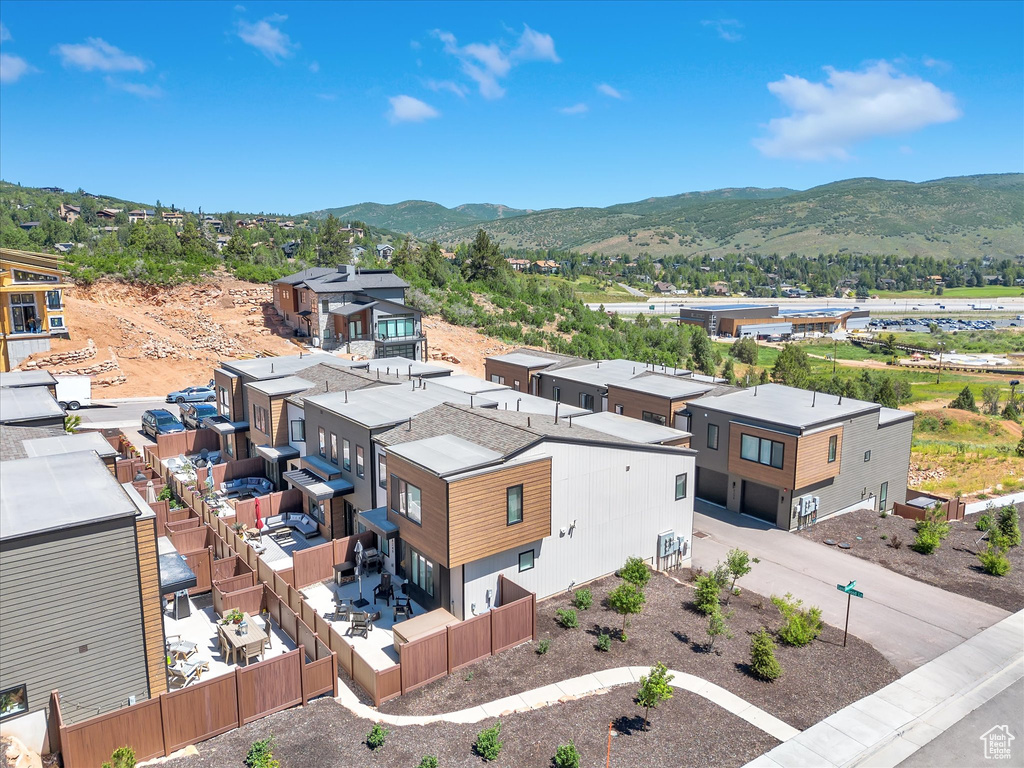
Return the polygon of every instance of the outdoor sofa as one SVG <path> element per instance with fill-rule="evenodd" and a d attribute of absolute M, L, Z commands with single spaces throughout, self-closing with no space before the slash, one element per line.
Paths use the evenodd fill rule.
<path fill-rule="evenodd" d="M 270 481 L 264 478 L 252 477 L 239 478 L 221 483 L 220 490 L 225 494 L 235 494 L 248 493 L 254 496 L 261 496 L 266 495 L 272 492 L 273 487 Z"/>
<path fill-rule="evenodd" d="M 314 520 L 304 513 L 292 512 L 275 515 L 260 519 L 263 524 L 260 530 L 260 534 L 267 534 L 283 528 L 290 528 L 298 532 L 307 539 L 312 538 L 319 535 L 319 526 Z"/>

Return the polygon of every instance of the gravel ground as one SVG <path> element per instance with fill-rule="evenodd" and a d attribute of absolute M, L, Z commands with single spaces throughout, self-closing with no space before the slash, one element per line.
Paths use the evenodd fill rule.
<path fill-rule="evenodd" d="M 851 549 L 845 551 L 854 556 L 869 560 L 908 577 L 1014 612 L 1024 608 L 1024 547 L 1012 547 L 1008 554 L 1013 569 L 1003 577 L 988 575 L 981 568 L 976 553 L 984 547 L 976 544 L 983 534 L 975 528 L 976 515 L 971 515 L 964 520 L 951 522 L 949 535 L 938 551 L 930 555 L 923 555 L 909 548 L 915 539 L 914 521 L 891 515 L 881 518 L 877 513 L 867 510 L 860 510 L 822 521 L 799 535 L 820 542 L 828 539 L 851 544 Z M 895 536 L 903 543 L 899 550 L 890 546 Z"/>
<path fill-rule="evenodd" d="M 502 753 L 491 765 L 497 768 L 547 768 L 558 745 L 572 739 L 582 755 L 581 766 L 604 765 L 610 723 L 614 723 L 611 764 L 619 768 L 659 766 L 718 767 L 740 766 L 775 746 L 778 742 L 757 728 L 690 692 L 678 691 L 652 713 L 650 729 L 644 732 L 642 712 L 633 701 L 634 687 L 625 686 L 604 694 L 502 718 Z M 364 743 L 372 722 L 356 717 L 329 697 L 270 716 L 197 745 L 199 755 L 174 759 L 166 764 L 175 768 L 242 768 L 245 754 L 252 741 L 274 734 L 274 754 L 283 768 L 326 766 L 378 766 L 390 768 L 415 768 L 423 755 L 434 754 L 443 768 L 486 765 L 471 749 L 478 733 L 494 721 L 465 725 L 447 723 L 392 728 L 384 747 L 372 753 Z"/>
<path fill-rule="evenodd" d="M 785 672 L 775 683 L 763 683 L 746 673 L 750 650 L 750 635 L 766 625 L 772 631 L 781 625 L 779 613 L 768 599 L 746 591 L 731 600 L 729 624 L 734 635 L 733 639 L 718 638 L 713 653 L 704 652 L 707 619 L 690 608 L 693 587 L 656 573 L 647 588 L 644 612 L 631 618 L 627 643 L 617 640 L 622 618 L 602 605 L 608 591 L 620 583 L 617 577 L 607 577 L 590 585 L 595 601 L 589 611 L 579 611 L 580 628 L 568 630 L 555 623 L 555 610 L 570 606 L 570 598 L 564 594 L 538 604 L 538 639 L 550 638 L 550 648 L 545 655 L 536 654 L 537 644 L 528 643 L 472 665 L 420 689 L 381 705 L 385 713 L 424 714 L 453 711 L 602 669 L 633 665 L 648 666 L 659 660 L 668 667 L 709 679 L 797 728 L 804 729 L 899 677 L 895 669 L 871 646 L 851 636 L 847 649 L 842 647 L 842 630 L 827 625 L 817 641 L 803 648 L 778 647 L 776 655 Z M 597 636 L 605 631 L 613 638 L 610 652 L 596 651 Z"/>

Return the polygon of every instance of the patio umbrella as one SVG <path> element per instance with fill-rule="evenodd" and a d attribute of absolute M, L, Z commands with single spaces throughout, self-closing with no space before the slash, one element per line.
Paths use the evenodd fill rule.
<path fill-rule="evenodd" d="M 261 519 L 260 508 L 260 501 L 259 497 L 255 497 L 255 527 L 257 531 L 261 530 L 263 526 Z"/>
<path fill-rule="evenodd" d="M 214 485 L 214 481 L 212 473 L 212 468 L 208 468 L 205 483 L 209 491 L 213 492 Z"/>
<path fill-rule="evenodd" d="M 364 548 L 361 541 L 357 540 L 354 550 L 355 564 L 355 573 L 357 577 L 359 585 L 359 598 L 361 602 L 363 600 L 361 582 L 361 577 L 363 570 L 363 552 Z"/>
<path fill-rule="evenodd" d="M 146 486 L 146 492 L 145 499 L 148 504 L 153 504 L 157 502 L 157 497 L 154 486 L 153 481 L 149 480 Z"/>

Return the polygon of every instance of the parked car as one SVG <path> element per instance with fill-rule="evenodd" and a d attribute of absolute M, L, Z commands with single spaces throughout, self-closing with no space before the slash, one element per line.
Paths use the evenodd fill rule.
<path fill-rule="evenodd" d="M 59 405 L 66 410 L 77 410 L 82 407 L 91 405 L 91 377 L 86 375 L 76 375 L 72 376 L 56 376 L 56 394 Z"/>
<path fill-rule="evenodd" d="M 188 402 L 192 403 L 197 402 L 214 402 L 216 398 L 216 394 L 212 388 L 208 386 L 202 386 L 198 387 L 189 387 L 179 391 L 169 393 L 166 398 L 166 403 L 175 403 L 180 404 Z"/>
<path fill-rule="evenodd" d="M 164 409 L 152 409 L 144 412 L 142 418 L 142 432 L 149 435 L 155 440 L 158 435 L 181 432 L 185 431 L 184 425 L 168 411 Z"/>
<path fill-rule="evenodd" d="M 179 406 L 182 422 L 187 429 L 199 429 L 203 427 L 203 422 L 206 418 L 216 416 L 218 412 L 216 406 L 209 403 L 204 402 L 202 403 L 186 403 Z"/>

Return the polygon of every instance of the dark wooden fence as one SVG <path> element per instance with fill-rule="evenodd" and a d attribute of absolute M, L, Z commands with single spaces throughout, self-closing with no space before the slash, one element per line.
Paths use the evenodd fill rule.
<path fill-rule="evenodd" d="M 491 616 L 487 612 L 457 624 L 448 627 L 448 669 L 450 673 L 481 659 L 491 656 Z"/>
<path fill-rule="evenodd" d="M 184 432 L 161 435 L 157 435 L 156 446 L 146 446 L 147 460 L 151 447 L 154 458 L 158 460 L 165 459 L 181 455 L 191 455 L 198 454 L 204 448 L 210 451 L 216 451 L 220 449 L 220 436 L 216 431 L 206 428 L 198 430 L 188 430 Z M 155 468 L 159 462 L 150 462 Z"/>
<path fill-rule="evenodd" d="M 276 492 L 260 497 L 260 514 L 263 519 L 284 513 L 301 513 L 305 511 L 303 493 L 296 489 L 288 489 L 288 490 Z M 236 521 L 252 527 L 255 525 L 255 498 L 235 501 L 235 511 Z"/>
<path fill-rule="evenodd" d="M 432 633 L 400 645 L 401 688 L 403 695 L 449 674 L 449 666 L 448 633 L 446 628 L 442 628 Z"/>
<path fill-rule="evenodd" d="M 916 491 L 908 491 L 908 497 L 923 497 L 934 499 L 934 504 L 927 509 L 900 503 L 893 503 L 893 513 L 904 518 L 914 520 L 924 520 L 929 509 L 945 512 L 947 521 L 959 521 L 964 519 L 966 504 L 958 497 L 947 499 Z"/>

